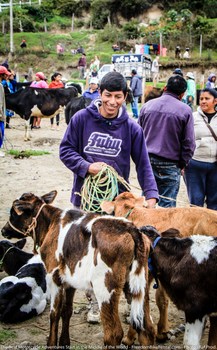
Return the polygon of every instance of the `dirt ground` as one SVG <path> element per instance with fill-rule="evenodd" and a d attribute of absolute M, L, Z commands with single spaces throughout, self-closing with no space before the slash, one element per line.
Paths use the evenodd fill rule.
<path fill-rule="evenodd" d="M 32 192 L 38 195 L 42 195 L 54 189 L 58 192 L 54 205 L 63 208 L 67 208 L 71 206 L 70 201 L 69 202 L 72 179 L 72 174 L 61 162 L 58 157 L 59 144 L 66 128 L 63 116 L 60 125 L 60 131 L 50 129 L 50 120 L 44 118 L 41 123 L 41 129 L 31 131 L 32 137 L 30 142 L 24 142 L 24 121 L 18 116 L 11 119 L 11 125 L 12 129 L 6 129 L 6 134 L 4 147 L 5 151 L 12 149 L 19 150 L 24 150 L 29 149 L 50 151 L 49 155 L 38 156 L 20 159 L 15 159 L 13 156 L 6 154 L 4 158 L 0 158 L 1 187 L 0 202 L 0 230 L 7 220 L 9 215 L 9 211 L 13 200 L 19 197 L 25 192 Z M 0 349 L 28 349 L 41 350 L 45 348 L 46 341 L 49 329 L 49 304 L 43 314 L 28 321 L 18 324 L 13 325 L 9 324 L 0 324 L 0 331 L 5 330 L 10 330 L 12 334 L 10 338 L 6 340 L 0 339 Z M 101 349 L 103 336 L 101 325 L 91 325 L 86 322 L 87 308 L 87 301 L 83 292 L 77 291 L 75 297 L 74 310 L 75 312 L 71 320 L 70 330 L 71 338 L 71 349 Z M 156 344 L 156 349 L 182 349 L 183 333 L 179 328 L 180 324 L 184 324 L 184 316 L 171 303 L 170 305 L 169 319 L 171 328 L 171 338 L 164 344 Z M 154 291 L 152 288 L 151 293 L 151 312 L 154 323 L 156 324 L 158 319 L 158 313 L 154 299 Z M 178 206 L 184 206 L 188 205 L 185 188 L 182 182 L 180 190 Z M 125 313 L 126 305 L 124 298 L 121 299 L 120 313 L 125 333 L 127 329 L 127 326 Z M 131 175 L 131 182 L 135 187 L 131 190 L 135 193 L 140 194 L 134 169 Z M 32 251 L 32 242 L 29 237 L 27 245 L 24 250 Z M 203 345 L 207 342 L 207 325 L 203 339 Z M 4 277 L 5 273 L 0 273 L 0 279 Z"/>

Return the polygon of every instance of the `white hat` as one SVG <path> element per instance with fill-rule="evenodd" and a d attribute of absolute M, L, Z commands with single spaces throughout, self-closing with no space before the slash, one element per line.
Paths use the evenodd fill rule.
<path fill-rule="evenodd" d="M 92 77 L 90 80 L 89 84 L 98 84 L 98 79 L 96 77 Z"/>
<path fill-rule="evenodd" d="M 187 77 L 194 80 L 195 78 L 193 73 L 191 72 L 187 72 L 186 77 Z"/>

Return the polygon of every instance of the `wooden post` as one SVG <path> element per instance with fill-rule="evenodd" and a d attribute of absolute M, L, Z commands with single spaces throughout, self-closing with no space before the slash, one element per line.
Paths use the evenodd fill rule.
<path fill-rule="evenodd" d="M 10 0 L 10 53 L 13 53 L 14 51 L 13 36 L 13 0 Z"/>
<path fill-rule="evenodd" d="M 23 32 L 22 22 L 23 21 L 19 20 L 20 32 Z"/>
<path fill-rule="evenodd" d="M 72 21 L 71 28 L 71 32 L 75 31 L 74 30 L 74 12 L 72 15 Z"/>
<path fill-rule="evenodd" d="M 44 18 L 44 31 L 47 32 L 47 25 L 46 18 Z"/>
<path fill-rule="evenodd" d="M 162 39 L 162 34 L 160 31 L 160 56 L 162 56 L 162 44 L 163 46 Z"/>
<path fill-rule="evenodd" d="M 200 58 L 202 55 L 202 33 L 200 36 Z"/>

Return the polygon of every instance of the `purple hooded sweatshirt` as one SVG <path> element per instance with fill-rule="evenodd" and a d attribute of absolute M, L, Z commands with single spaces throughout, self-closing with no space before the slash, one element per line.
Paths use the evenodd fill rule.
<path fill-rule="evenodd" d="M 169 92 L 164 92 L 161 97 L 151 100 L 144 104 L 141 110 L 138 122 L 143 129 L 149 154 L 163 158 L 166 161 L 172 161 L 177 162 L 180 168 L 184 168 L 192 157 L 195 149 L 194 122 L 191 108 L 179 100 L 178 96 Z"/>
<path fill-rule="evenodd" d="M 113 119 L 106 119 L 99 113 L 97 105 L 100 100 L 96 100 L 85 109 L 78 111 L 71 119 L 60 146 L 60 159 L 74 174 L 74 179 L 71 197 L 71 201 L 75 206 L 80 206 L 81 198 L 76 192 L 80 193 L 85 178 L 88 172 L 88 169 L 91 163 L 102 161 L 113 167 L 126 181 L 129 181 L 130 167 L 130 156 L 135 164 L 139 183 L 145 195 L 146 199 L 154 198 L 158 199 L 158 192 L 148 155 L 142 128 L 132 119 L 128 115 L 124 106 L 120 108 L 118 117 Z M 126 189 L 122 188 L 121 193 Z"/>
<path fill-rule="evenodd" d="M 216 74 L 212 73 L 211 73 L 208 78 L 206 85 L 206 88 L 215 88 L 215 82 L 212 81 L 212 78 L 215 77 L 216 79 Z"/>

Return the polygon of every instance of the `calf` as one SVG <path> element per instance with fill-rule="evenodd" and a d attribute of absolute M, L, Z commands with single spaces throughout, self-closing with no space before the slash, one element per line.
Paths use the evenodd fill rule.
<path fill-rule="evenodd" d="M 217 236 L 217 212 L 209 209 L 197 207 L 179 208 L 163 208 L 149 209 L 145 208 L 145 198 L 136 196 L 130 192 L 124 192 L 116 197 L 114 201 L 108 202 L 103 202 L 101 205 L 103 211 L 110 214 L 114 212 L 114 216 L 127 218 L 134 223 L 137 227 L 141 227 L 145 225 L 153 225 L 161 232 L 166 230 L 172 227 L 179 230 L 182 237 L 198 234 Z M 160 316 L 157 328 L 157 337 L 159 340 L 163 340 L 167 339 L 167 335 L 169 330 L 168 313 L 169 300 L 164 290 L 160 284 L 159 287 L 156 291 L 156 301 L 159 311 Z"/>
<path fill-rule="evenodd" d="M 75 87 L 71 87 L 67 89 L 63 88 L 52 89 L 27 87 L 25 89 L 21 89 L 16 92 L 12 94 L 6 94 L 6 107 L 16 113 L 22 118 L 26 120 L 25 133 L 25 140 L 29 140 L 29 132 L 28 128 L 29 124 L 27 122 L 31 116 L 43 118 L 50 118 L 54 116 L 59 113 L 61 107 L 65 106 L 70 100 L 78 95 L 78 91 Z"/>
<path fill-rule="evenodd" d="M 23 266 L 19 269 L 15 276 L 9 276 L 2 279 L 0 283 L 0 321 L 7 323 L 15 323 L 24 321 L 40 314 L 43 312 L 46 306 L 46 300 L 47 296 L 46 291 L 46 274 L 44 266 L 39 255 L 33 257 Z"/>
<path fill-rule="evenodd" d="M 22 249 L 26 243 L 26 239 L 25 238 L 20 240 L 15 243 L 11 243 L 10 241 L 5 240 L 1 240 L 0 243 L 0 271 L 4 270 L 8 275 L 15 275 L 20 268 L 25 264 L 26 264 L 28 260 L 33 257 L 33 254 L 25 252 Z"/>
<path fill-rule="evenodd" d="M 69 330 L 69 324 L 72 311 L 73 297 L 76 289 L 93 289 L 97 299 L 101 313 L 101 318 L 104 331 L 104 346 L 117 346 L 121 343 L 123 332 L 118 313 L 118 308 L 121 291 L 128 285 L 132 297 L 131 310 L 131 324 L 137 330 L 140 344 L 145 345 L 154 344 L 154 329 L 150 320 L 148 306 L 143 300 L 148 298 L 147 276 L 148 272 L 147 260 L 149 251 L 149 241 L 144 239 L 144 235 L 131 223 L 124 219 L 105 216 L 74 210 L 61 210 L 50 205 L 56 196 L 57 192 L 53 191 L 39 198 L 31 193 L 23 194 L 20 199 L 14 201 L 10 213 L 10 218 L 2 230 L 3 236 L 10 238 L 14 237 L 18 238 L 28 235 L 34 236 L 35 242 L 40 248 L 40 253 L 46 267 L 51 293 L 50 330 L 48 341 L 48 346 L 57 346 L 58 338 L 58 325 L 60 317 L 62 317 L 62 331 L 60 336 L 59 345 L 68 349 L 70 345 Z M 125 344 L 132 344 L 133 340 L 131 336 L 132 326 L 125 340 Z"/>
<path fill-rule="evenodd" d="M 174 208 L 159 208 L 147 209 L 145 206 L 145 197 L 137 196 L 130 192 L 124 192 L 117 196 L 114 201 L 108 202 L 103 202 L 101 206 L 104 212 L 110 214 L 114 213 L 115 216 L 128 218 L 131 221 L 138 227 L 145 225 L 153 225 L 161 232 L 173 227 L 181 232 L 181 236 L 189 236 L 193 234 L 212 235 L 217 237 L 217 212 L 206 208 L 196 207 Z"/>
<path fill-rule="evenodd" d="M 210 321 L 211 325 L 209 335 L 208 346 L 216 349 L 217 343 L 217 332 L 215 326 L 217 323 L 216 311 L 217 313 L 217 272 L 216 268 L 217 254 L 217 237 L 212 237 L 201 235 L 193 235 L 190 237 L 180 239 L 175 237 L 170 238 L 170 230 L 162 234 L 162 238 L 154 227 L 149 226 L 141 229 L 151 240 L 153 245 L 153 250 L 150 255 L 151 264 L 158 278 L 168 294 L 178 309 L 184 311 L 186 320 L 184 339 L 184 348 L 190 350 L 197 350 L 201 349 L 200 342 L 205 324 L 206 316 L 210 316 Z"/>

